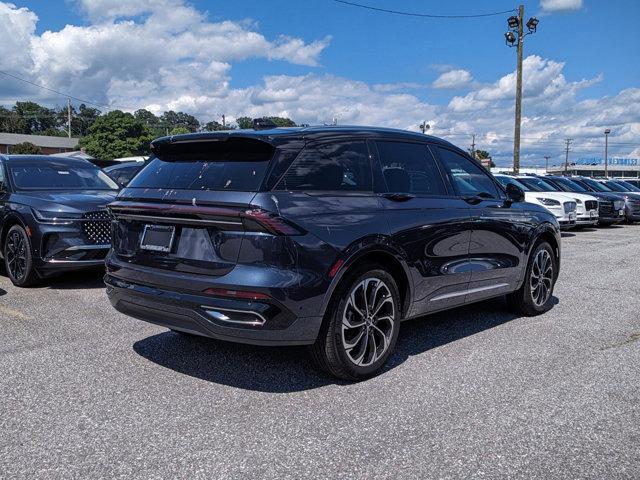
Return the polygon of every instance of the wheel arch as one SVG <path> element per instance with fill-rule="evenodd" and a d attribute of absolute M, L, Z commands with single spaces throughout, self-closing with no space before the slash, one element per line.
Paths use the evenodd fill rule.
<path fill-rule="evenodd" d="M 14 213 L 9 213 L 3 220 L 2 224 L 0 227 L 0 256 L 4 248 L 4 244 L 8 233 L 11 228 L 15 225 L 19 225 L 23 228 L 26 228 L 25 223 L 22 218 L 18 215 Z"/>
<path fill-rule="evenodd" d="M 365 245 L 359 243 L 346 250 L 346 255 L 341 255 L 338 262 L 342 262 L 338 271 L 332 280 L 331 284 L 325 295 L 323 316 L 330 309 L 334 302 L 346 277 L 355 269 L 367 263 L 378 264 L 393 277 L 399 289 L 402 306 L 402 317 L 404 318 L 409 310 L 411 304 L 413 288 L 412 279 L 402 251 L 388 242 Z"/>

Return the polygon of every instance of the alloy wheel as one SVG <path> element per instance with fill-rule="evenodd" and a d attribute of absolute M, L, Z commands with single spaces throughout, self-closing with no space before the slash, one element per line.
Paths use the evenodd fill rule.
<path fill-rule="evenodd" d="M 367 278 L 359 283 L 351 290 L 343 313 L 341 333 L 343 347 L 350 361 L 362 368 L 373 364 L 385 354 L 389 347 L 393 334 L 396 306 L 390 290 L 386 283 L 377 278 Z"/>
<path fill-rule="evenodd" d="M 553 278 L 553 263 L 550 253 L 545 249 L 541 249 L 535 256 L 531 272 L 531 291 L 533 303 L 539 308 L 546 303 L 551 295 Z"/>
<path fill-rule="evenodd" d="M 27 259 L 26 245 L 23 237 L 18 231 L 12 231 L 7 239 L 6 256 L 6 261 L 8 269 L 14 279 L 18 280 L 22 280 L 26 273 Z"/>

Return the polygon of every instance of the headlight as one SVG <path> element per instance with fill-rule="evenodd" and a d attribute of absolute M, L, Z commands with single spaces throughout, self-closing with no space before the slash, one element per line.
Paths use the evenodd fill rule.
<path fill-rule="evenodd" d="M 543 205 L 548 206 L 560 206 L 560 202 L 556 200 L 548 198 L 541 197 L 537 197 L 537 200 L 541 202 Z"/>
<path fill-rule="evenodd" d="M 70 224 L 74 221 L 82 218 L 82 214 L 62 212 L 52 211 L 48 211 L 32 209 L 34 215 L 38 221 L 43 223 L 60 224 Z"/>
<path fill-rule="evenodd" d="M 575 198 L 575 200 L 578 205 L 582 204 L 582 201 L 579 199 Z"/>

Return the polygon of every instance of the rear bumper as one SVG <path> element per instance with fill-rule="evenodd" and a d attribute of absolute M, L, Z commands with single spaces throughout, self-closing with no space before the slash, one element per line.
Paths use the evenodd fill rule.
<path fill-rule="evenodd" d="M 119 311 L 135 318 L 172 329 L 191 333 L 220 340 L 257 345 L 306 345 L 315 343 L 323 317 L 309 317 L 297 318 L 286 308 L 274 301 L 258 301 L 230 299 L 168 290 L 127 282 L 107 274 L 104 278 L 110 303 Z"/>

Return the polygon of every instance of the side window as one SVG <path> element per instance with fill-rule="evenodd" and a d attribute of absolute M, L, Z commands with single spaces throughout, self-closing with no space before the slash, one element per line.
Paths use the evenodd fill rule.
<path fill-rule="evenodd" d="M 437 195 L 443 195 L 447 193 L 444 183 L 434 158 L 426 145 L 391 141 L 378 141 L 377 143 L 383 175 L 389 192 Z"/>
<path fill-rule="evenodd" d="M 370 162 L 367 148 L 364 141 L 341 141 L 309 146 L 304 149 L 294 161 L 278 184 L 277 190 L 320 191 L 372 191 L 372 178 Z"/>
<path fill-rule="evenodd" d="M 486 198 L 500 198 L 499 192 L 490 176 L 485 172 L 481 166 L 477 165 L 470 160 L 461 155 L 450 150 L 438 147 L 438 153 L 441 160 L 450 177 L 457 194 L 460 195 L 474 195 Z"/>

